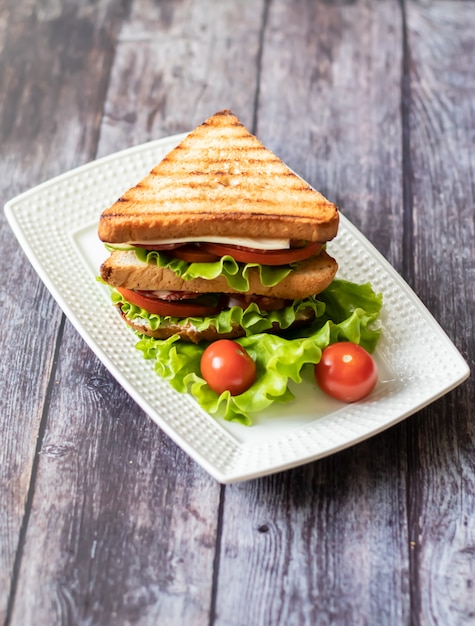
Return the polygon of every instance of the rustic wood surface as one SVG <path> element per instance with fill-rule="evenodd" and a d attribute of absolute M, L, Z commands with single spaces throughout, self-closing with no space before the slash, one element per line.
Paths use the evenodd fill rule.
<path fill-rule="evenodd" d="M 351 449 L 297 469 L 240 484 L 221 486 L 206 474 L 139 409 L 85 345 L 34 272 L 1 215 L 2 302 L 0 415 L 3 445 L 0 450 L 0 620 L 6 626 L 53 625 L 166 625 L 261 626 L 475 624 L 475 391 L 472 379 L 399 425 Z M 475 3 L 471 1 L 346 0 L 155 0 L 6 0 L 0 3 L 0 186 L 2 203 L 28 188 L 97 157 L 146 141 L 190 129 L 220 108 L 231 108 L 279 156 L 332 199 L 405 277 L 474 369 L 475 297 Z"/>

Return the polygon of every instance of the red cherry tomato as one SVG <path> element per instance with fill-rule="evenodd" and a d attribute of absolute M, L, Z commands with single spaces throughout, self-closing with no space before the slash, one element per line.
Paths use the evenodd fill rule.
<path fill-rule="evenodd" d="M 323 350 L 321 360 L 315 367 L 315 377 L 318 384 L 324 392 L 336 399 L 345 402 L 353 402 L 363 399 L 373 390 L 378 378 L 377 366 L 372 356 L 359 345 L 349 342 L 340 342 L 331 345 Z"/>
<path fill-rule="evenodd" d="M 219 340 L 210 344 L 203 353 L 200 364 L 201 374 L 211 389 L 219 394 L 228 389 L 233 396 L 243 393 L 255 382 L 256 376 L 256 364 L 244 348 L 234 341 L 228 340 Z"/>

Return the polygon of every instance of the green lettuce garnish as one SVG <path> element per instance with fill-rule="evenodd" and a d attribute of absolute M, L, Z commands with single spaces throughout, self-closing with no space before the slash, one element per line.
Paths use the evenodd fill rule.
<path fill-rule="evenodd" d="M 238 306 L 221 311 L 215 315 L 204 317 L 198 317 L 178 318 L 170 316 L 162 316 L 148 312 L 140 307 L 129 302 L 117 291 L 113 291 L 112 299 L 115 304 L 120 303 L 122 314 L 132 321 L 140 318 L 146 320 L 148 325 L 152 330 L 156 330 L 163 322 L 171 323 L 181 326 L 186 326 L 191 322 L 199 333 L 213 325 L 220 334 L 230 332 L 234 326 L 239 325 L 244 329 L 247 335 L 262 333 L 272 328 L 275 323 L 283 330 L 287 329 L 311 310 L 316 317 L 322 316 L 326 307 L 323 303 L 312 297 L 294 301 L 287 307 L 275 311 L 261 312 L 257 304 L 252 303 L 245 310 Z"/>
<path fill-rule="evenodd" d="M 233 257 L 226 255 L 214 262 L 200 263 L 191 263 L 168 256 L 164 252 L 152 251 L 141 248 L 135 248 L 135 252 L 138 259 L 143 262 L 152 263 L 171 270 L 184 280 L 191 280 L 197 278 L 212 280 L 221 275 L 224 276 L 229 286 L 237 291 L 244 292 L 249 291 L 249 273 L 254 267 L 259 273 L 261 283 L 266 286 L 274 286 L 280 282 L 293 271 L 294 264 L 282 266 L 269 266 L 256 263 L 237 263 Z"/>
<path fill-rule="evenodd" d="M 196 345 L 182 341 L 175 335 L 164 341 L 141 335 L 136 347 L 143 352 L 144 358 L 154 360 L 156 372 L 170 383 L 176 391 L 191 393 L 203 408 L 210 413 L 248 425 L 252 424 L 251 415 L 267 408 L 275 402 L 290 402 L 294 397 L 288 386 L 289 379 L 300 384 L 304 368 L 319 362 L 322 350 L 330 344 L 339 341 L 350 341 L 360 344 L 370 352 L 374 351 L 381 331 L 375 324 L 382 306 L 382 296 L 374 292 L 370 284 L 359 285 L 346 281 L 335 279 L 329 287 L 316 298 L 309 298 L 299 301 L 280 312 L 261 313 L 254 303 L 244 311 L 238 306 L 208 318 L 189 318 L 200 330 L 213 324 L 223 333 L 236 321 L 246 329 L 247 336 L 237 340 L 249 353 L 257 365 L 257 380 L 251 388 L 239 396 L 231 396 L 228 391 L 218 395 L 211 390 L 200 375 L 200 358 L 207 344 Z M 283 329 L 287 329 L 303 309 L 310 306 L 317 317 L 312 324 L 299 331 L 289 331 L 285 337 L 263 332 L 277 320 Z M 152 328 L 156 328 L 162 319 L 124 301 L 117 292 L 113 292 L 113 300 L 122 302 L 123 313 L 132 318 L 145 318 Z M 169 318 L 165 318 L 182 324 L 188 322 Z"/>

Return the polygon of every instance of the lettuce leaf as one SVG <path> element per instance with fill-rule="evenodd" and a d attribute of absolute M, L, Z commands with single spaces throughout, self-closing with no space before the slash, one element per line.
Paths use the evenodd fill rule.
<path fill-rule="evenodd" d="M 244 324 L 248 335 L 238 340 L 256 362 L 257 370 L 257 380 L 251 388 L 239 396 L 231 396 L 228 391 L 218 395 L 210 389 L 200 375 L 200 358 L 207 344 L 196 345 L 181 341 L 176 335 L 162 341 L 141 335 L 136 347 L 143 352 L 144 358 L 154 360 L 156 372 L 170 383 L 173 388 L 182 393 L 190 392 L 203 408 L 210 413 L 246 425 L 252 425 L 252 415 L 267 408 L 275 402 L 290 402 L 294 397 L 288 387 L 289 379 L 300 384 L 304 367 L 318 363 L 323 349 L 328 345 L 340 341 L 351 341 L 361 345 L 371 352 L 375 349 L 381 331 L 375 323 L 382 307 L 382 296 L 374 292 L 370 284 L 359 285 L 346 281 L 336 279 L 317 299 L 311 298 L 301 301 L 281 314 L 284 329 L 302 306 L 313 305 L 316 316 L 315 321 L 305 329 L 284 337 L 262 332 L 264 326 L 279 313 L 261 314 L 254 304 L 240 312 L 231 310 L 220 314 L 214 318 L 200 318 L 200 324 L 217 324 L 219 329 L 227 328 L 232 319 Z M 127 315 L 142 315 L 147 313 L 130 305 Z M 148 323 L 155 323 L 158 316 L 149 315 Z"/>
<path fill-rule="evenodd" d="M 236 305 L 230 309 L 224 310 L 213 316 L 180 318 L 153 314 L 129 302 L 118 292 L 114 290 L 112 294 L 113 303 L 120 303 L 122 312 L 128 319 L 137 321 L 138 318 L 145 320 L 152 330 L 156 330 L 164 321 L 182 326 L 192 323 L 199 332 L 213 326 L 221 333 L 229 332 L 236 324 L 242 326 L 247 336 L 268 331 L 276 322 L 283 331 L 287 329 L 308 309 L 312 309 L 316 317 L 322 316 L 326 306 L 317 299 L 310 297 L 300 300 L 293 301 L 291 305 L 283 309 L 262 313 L 256 303 L 252 303 L 245 310 Z"/>
<path fill-rule="evenodd" d="M 266 286 L 274 286 L 280 282 L 293 271 L 294 265 L 290 264 L 285 266 L 268 266 L 255 263 L 242 264 L 235 261 L 233 257 L 226 255 L 215 262 L 199 263 L 189 263 L 185 261 L 167 256 L 165 252 L 152 251 L 141 248 L 135 248 L 135 252 L 138 259 L 143 262 L 152 263 L 171 270 L 184 280 L 199 278 L 211 280 L 223 274 L 229 286 L 237 291 L 244 292 L 249 291 L 249 273 L 254 267 L 259 273 L 261 283 Z"/>

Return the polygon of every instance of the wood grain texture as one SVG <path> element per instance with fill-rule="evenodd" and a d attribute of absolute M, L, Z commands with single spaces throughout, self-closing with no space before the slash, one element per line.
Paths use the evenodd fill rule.
<path fill-rule="evenodd" d="M 90 159 L 95 155 L 105 90 L 107 86 L 116 28 L 125 14 L 126 1 L 112 2 L 105 0 L 93 3 L 46 0 L 38 5 L 33 2 L 22 2 L 12 5 L 8 12 L 2 11 L 5 22 L 0 81 L 6 97 L 3 102 L 0 119 L 2 138 L 0 146 L 0 161 L 10 165 L 10 171 L 15 173 L 14 182 L 7 191 L 12 195 Z"/>
<path fill-rule="evenodd" d="M 474 185 L 475 159 L 474 123 L 475 115 L 473 60 L 475 56 L 475 4 L 469 3 L 409 3 L 407 7 L 408 47 L 412 69 L 411 86 L 410 131 L 414 236 L 415 289 L 473 367 L 475 359 L 474 341 L 475 299 L 474 295 L 475 259 L 474 235 L 475 197 Z M 410 484 L 410 495 L 414 554 L 413 573 L 415 618 L 426 624 L 475 624 L 475 434 L 473 424 L 474 378 L 424 411 L 409 425 L 408 438 L 414 443 L 409 458 L 414 467 Z"/>
<path fill-rule="evenodd" d="M 318 3 L 301 0 L 290 4 L 283 1 L 271 2 L 263 50 L 262 80 L 260 86 L 259 113 L 257 130 L 260 138 L 296 171 L 338 205 L 341 211 L 354 222 L 397 268 L 401 262 L 402 198 L 400 90 L 402 54 L 402 17 L 398 2 L 386 1 L 376 3 L 361 1 L 354 2 Z"/>
<path fill-rule="evenodd" d="M 24 260 L 20 258 L 10 264 L 10 278 L 17 278 L 18 283 L 12 282 L 13 298 L 8 291 L 2 292 L 2 312 L 16 323 L 2 326 L 1 336 L 2 348 L 2 358 L 0 362 L 1 393 L 0 398 L 0 417 L 2 424 L 2 444 L 0 456 L 0 492 L 1 496 L 0 519 L 0 620 L 5 619 L 12 578 L 20 542 L 34 461 L 38 434 L 42 415 L 42 407 L 48 395 L 48 380 L 52 367 L 60 316 L 59 312 L 44 288 L 40 286 L 32 271 L 25 268 Z M 37 299 L 38 305 L 24 310 L 25 292 L 15 286 L 23 280 L 29 281 L 30 297 Z M 33 329 L 34 335 L 26 331 Z"/>
<path fill-rule="evenodd" d="M 48 422 L 42 443 L 31 516 L 22 560 L 12 624 L 55 624 L 155 624 L 206 623 L 211 594 L 217 515 L 220 487 L 171 442 L 140 410 L 104 369 L 68 323 L 66 327 L 50 406 Z"/>
<path fill-rule="evenodd" d="M 110 60 L 109 36 L 123 8 L 116 2 L 59 4 L 55 2 L 3 4 L 1 8 L 0 31 L 1 62 L 0 68 L 0 197 L 3 203 L 25 189 L 93 157 L 102 105 L 101 92 L 107 81 L 107 65 Z M 53 369 L 61 314 L 25 258 L 6 223 L 3 211 L 0 221 L 2 280 L 2 314 L 8 322 L 1 327 L 2 357 L 0 364 L 0 416 L 3 440 L 0 456 L 0 484 L 2 499 L 0 510 L 0 620 L 4 623 L 12 585 L 21 553 L 23 536 L 27 529 L 29 495 L 35 463 L 37 439 L 48 398 L 49 376 Z"/>
<path fill-rule="evenodd" d="M 401 515 L 405 507 L 405 487 L 400 478 L 405 470 L 405 457 L 388 437 L 377 437 L 371 445 L 365 444 L 315 464 L 248 484 L 227 488 L 225 498 L 222 547 L 218 586 L 217 624 L 233 625 L 256 624 L 326 625 L 341 624 L 408 624 L 410 610 L 409 603 L 404 599 L 408 591 L 407 530 Z"/>
<path fill-rule="evenodd" d="M 100 155 L 153 139 L 191 130 L 220 109 L 231 108 L 244 124 L 251 126 L 253 122 L 254 103 L 258 85 L 258 63 L 262 17 L 264 0 L 255 1 L 217 3 L 210 0 L 186 0 L 151 3 L 146 0 L 137 0 L 133 5 L 130 19 L 121 31 L 101 128 Z"/>

